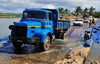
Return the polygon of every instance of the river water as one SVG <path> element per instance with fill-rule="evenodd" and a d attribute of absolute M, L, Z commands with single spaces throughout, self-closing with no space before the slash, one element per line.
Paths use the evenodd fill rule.
<path fill-rule="evenodd" d="M 20 18 L 0 18 L 0 39 L 6 36 L 10 35 L 11 30 L 9 30 L 9 25 L 13 25 L 13 22 L 19 22 L 20 20 Z"/>

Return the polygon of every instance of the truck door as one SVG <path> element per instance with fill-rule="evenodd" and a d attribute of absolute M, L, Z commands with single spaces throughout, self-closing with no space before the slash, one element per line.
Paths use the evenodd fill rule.
<path fill-rule="evenodd" d="M 53 20 L 52 22 L 53 18 L 51 13 L 49 13 L 48 16 L 49 16 L 48 23 L 48 31 L 49 29 L 52 34 L 53 32 Z"/>

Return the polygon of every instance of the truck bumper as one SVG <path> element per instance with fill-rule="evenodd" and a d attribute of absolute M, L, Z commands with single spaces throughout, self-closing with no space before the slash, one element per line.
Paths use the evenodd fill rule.
<path fill-rule="evenodd" d="M 41 39 L 37 37 L 29 38 L 21 37 L 9 36 L 9 39 L 13 41 L 25 43 L 26 44 L 30 44 L 35 43 L 33 44 L 37 43 L 41 43 L 40 40 Z"/>

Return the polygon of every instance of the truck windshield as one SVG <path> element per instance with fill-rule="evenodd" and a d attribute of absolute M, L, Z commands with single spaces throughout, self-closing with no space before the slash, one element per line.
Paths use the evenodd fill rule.
<path fill-rule="evenodd" d="M 25 11 L 23 14 L 23 18 L 21 19 L 26 19 L 29 20 L 27 19 L 32 20 L 46 20 L 46 13 L 41 11 Z"/>

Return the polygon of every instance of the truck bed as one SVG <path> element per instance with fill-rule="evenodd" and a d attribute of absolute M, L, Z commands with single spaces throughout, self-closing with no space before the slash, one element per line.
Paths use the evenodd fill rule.
<path fill-rule="evenodd" d="M 59 30 L 63 29 L 64 30 L 68 29 L 70 26 L 70 20 L 58 20 L 57 23 L 57 28 L 55 29 Z"/>

